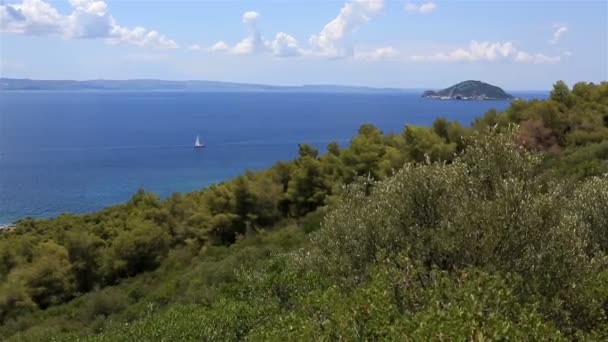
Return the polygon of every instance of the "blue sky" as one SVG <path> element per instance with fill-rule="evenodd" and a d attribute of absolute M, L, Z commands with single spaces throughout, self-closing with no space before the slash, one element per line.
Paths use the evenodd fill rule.
<path fill-rule="evenodd" d="M 370 0 L 330 1 L 311 0 L 281 1 L 182 1 L 10 0 L 4 0 L 0 6 L 0 76 L 5 77 L 21 77 L 45 79 L 127 79 L 131 78 L 196 79 L 293 85 L 304 84 L 335 84 L 414 88 L 441 88 L 466 79 L 479 79 L 512 90 L 549 89 L 555 80 L 597 82 L 608 79 L 608 1 L 392 1 Z"/>

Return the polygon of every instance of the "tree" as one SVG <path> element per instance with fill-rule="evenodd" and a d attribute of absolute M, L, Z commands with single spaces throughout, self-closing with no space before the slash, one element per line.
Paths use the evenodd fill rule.
<path fill-rule="evenodd" d="M 531 119 L 522 122 L 520 126 L 518 139 L 521 144 L 528 149 L 534 151 L 545 151 L 558 152 L 560 148 L 559 149 L 557 134 L 550 129 L 544 126 L 544 121 Z"/>
<path fill-rule="evenodd" d="M 281 215 L 280 206 L 283 199 L 283 185 L 275 179 L 272 171 L 265 171 L 258 174 L 254 175 L 249 188 L 254 199 L 252 212 L 255 216 L 255 226 L 270 226 L 280 219 Z"/>
<path fill-rule="evenodd" d="M 77 290 L 82 293 L 92 290 L 102 279 L 103 275 L 100 271 L 100 267 L 102 264 L 102 248 L 105 246 L 103 240 L 85 231 L 67 231 L 65 239 L 65 245 L 68 252 L 69 258 L 72 265 L 72 270 L 76 282 Z"/>
<path fill-rule="evenodd" d="M 74 296 L 75 284 L 72 272 L 72 266 L 69 260 L 69 252 L 63 247 L 52 240 L 37 244 L 34 250 L 34 257 L 31 263 L 24 266 L 22 270 L 15 269 L 9 274 L 9 278 L 14 278 L 17 283 L 22 283 L 30 297 L 39 307 L 44 309 L 49 306 L 61 303 Z"/>
<path fill-rule="evenodd" d="M 300 157 L 305 157 L 307 156 L 313 158 L 317 158 L 318 154 L 318 149 L 308 144 L 299 144 L 299 149 L 298 153 Z"/>
<path fill-rule="evenodd" d="M 233 193 L 235 213 L 238 217 L 238 222 L 235 223 L 234 235 L 240 234 L 244 234 L 247 228 L 256 221 L 257 217 L 255 209 L 255 203 L 256 199 L 250 190 L 250 183 L 249 178 L 250 174 L 242 175 L 235 179 Z"/>
<path fill-rule="evenodd" d="M 25 287 L 21 283 L 9 281 L 0 286 L 0 325 L 11 319 L 14 320 L 27 315 L 37 309 L 36 303 L 33 302 Z"/>
<path fill-rule="evenodd" d="M 157 267 L 166 254 L 170 244 L 170 237 L 168 233 L 161 228 L 148 221 L 144 221 L 140 219 L 132 219 L 128 224 L 128 230 L 121 233 L 118 236 L 112 243 L 109 250 L 106 261 L 106 267 L 108 276 L 110 281 L 114 281 L 121 277 L 128 276 L 132 276 L 145 271 L 151 270 Z"/>
<path fill-rule="evenodd" d="M 292 174 L 292 178 L 288 186 L 287 197 L 290 203 L 292 216 L 300 217 L 324 204 L 326 196 L 329 194 L 329 187 L 327 186 L 320 161 L 309 154 L 305 154 L 296 160 L 296 166 Z"/>
<path fill-rule="evenodd" d="M 560 80 L 556 82 L 553 86 L 553 90 L 551 91 L 550 98 L 555 101 L 565 104 L 566 104 L 569 98 L 570 94 L 570 90 L 565 82 L 564 82 Z"/>
<path fill-rule="evenodd" d="M 328 152 L 333 155 L 335 156 L 339 156 L 340 154 L 340 148 L 337 142 L 333 141 L 335 142 L 330 142 L 327 147 Z"/>
<path fill-rule="evenodd" d="M 342 162 L 346 167 L 343 171 L 342 180 L 348 183 L 353 181 L 357 176 L 370 177 L 377 179 L 383 177 L 383 169 L 382 160 L 386 152 L 386 148 L 381 130 L 370 124 L 364 124 L 359 129 L 359 134 L 351 139 L 351 143 L 346 149 L 342 150 L 341 157 Z"/>
<path fill-rule="evenodd" d="M 448 129 L 449 122 L 446 118 L 442 117 L 437 117 L 434 122 L 432 126 L 435 133 L 442 138 L 447 142 L 449 142 Z"/>
<path fill-rule="evenodd" d="M 447 143 L 430 128 L 421 126 L 407 125 L 404 130 L 403 134 L 406 146 L 406 150 L 411 160 L 419 162 L 424 161 L 427 154 L 432 161 L 441 160 L 451 160 L 456 149 L 456 144 L 451 143 Z"/>

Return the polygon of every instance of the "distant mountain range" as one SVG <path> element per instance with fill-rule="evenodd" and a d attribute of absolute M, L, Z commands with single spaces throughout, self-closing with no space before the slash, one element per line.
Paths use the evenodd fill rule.
<path fill-rule="evenodd" d="M 431 90 L 425 91 L 421 97 L 437 99 L 452 99 L 475 100 L 486 100 L 509 99 L 514 99 L 512 95 L 507 93 L 499 87 L 479 81 L 468 80 L 439 91 L 433 91 Z"/>
<path fill-rule="evenodd" d="M 209 81 L 196 80 L 188 81 L 174 81 L 147 79 L 117 80 L 87 80 L 83 81 L 69 80 L 43 80 L 0 78 L 0 90 L 9 91 L 14 90 L 29 91 L 44 90 L 67 91 L 178 91 L 235 92 L 347 92 L 351 93 L 356 92 L 366 93 L 373 92 L 396 92 L 415 91 L 414 89 L 382 88 L 351 86 L 325 85 L 278 86 L 255 84 Z"/>

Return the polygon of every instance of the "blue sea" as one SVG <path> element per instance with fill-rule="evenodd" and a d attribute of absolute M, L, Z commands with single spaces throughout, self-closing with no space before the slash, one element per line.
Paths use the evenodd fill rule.
<path fill-rule="evenodd" d="M 181 92 L 70 92 L 26 91 L 21 92 L 0 92 L 0 224 L 6 224 L 27 216 L 48 217 L 64 212 L 83 213 L 125 201 L 139 188 L 155 192 L 164 197 L 174 192 L 188 192 L 233 177 L 247 169 L 257 170 L 271 166 L 275 161 L 296 157 L 298 143 L 311 143 L 323 150 L 331 140 L 345 145 L 363 123 L 373 123 L 385 132 L 400 132 L 405 124 L 429 125 L 438 115 L 467 125 L 490 108 L 505 109 L 509 101 L 459 101 L 422 99 L 419 92 L 403 93 L 203 93 Z M 513 94 L 525 98 L 545 98 L 547 93 L 527 92 Z M 194 150 L 193 144 L 197 134 L 208 146 L 203 150 Z"/>

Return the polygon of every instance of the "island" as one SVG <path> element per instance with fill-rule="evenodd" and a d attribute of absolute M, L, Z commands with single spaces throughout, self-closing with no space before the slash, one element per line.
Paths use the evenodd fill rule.
<path fill-rule="evenodd" d="M 514 99 L 514 96 L 507 93 L 499 87 L 479 81 L 469 80 L 467 81 L 461 82 L 448 88 L 438 91 L 427 90 L 422 95 L 423 98 L 450 100 L 499 100 Z"/>

